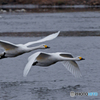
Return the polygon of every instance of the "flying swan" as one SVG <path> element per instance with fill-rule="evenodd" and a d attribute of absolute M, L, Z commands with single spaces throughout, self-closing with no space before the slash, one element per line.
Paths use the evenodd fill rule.
<path fill-rule="evenodd" d="M 48 46 L 44 44 L 34 47 L 28 47 L 28 46 L 38 43 L 47 41 L 51 40 L 55 38 L 59 35 L 60 31 L 57 31 L 59 32 L 49 35 L 42 39 L 37 41 L 29 42 L 25 44 L 16 44 L 18 45 L 9 42 L 7 41 L 0 40 L 0 46 L 4 48 L 4 53 L 3 51 L 0 55 L 0 59 L 10 57 L 15 57 L 20 55 L 24 53 L 26 53 L 37 49 L 41 49 L 50 48 Z"/>
<path fill-rule="evenodd" d="M 81 75 L 80 70 L 76 62 L 74 61 L 78 61 L 83 60 L 85 59 L 79 56 L 75 57 L 75 58 L 69 53 L 60 52 L 52 53 L 37 52 L 35 53 L 28 58 L 28 62 L 25 67 L 23 74 L 24 77 L 26 77 L 31 67 L 32 66 L 36 66 L 34 65 L 46 67 L 47 66 L 54 64 L 59 61 L 63 62 L 62 63 L 65 67 L 65 69 L 66 67 L 68 71 L 72 73 L 75 77 L 80 77 Z"/>

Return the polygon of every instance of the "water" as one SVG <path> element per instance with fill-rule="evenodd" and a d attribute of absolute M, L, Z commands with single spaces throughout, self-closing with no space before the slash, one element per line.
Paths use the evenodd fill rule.
<path fill-rule="evenodd" d="M 91 37 L 87 36 L 89 37 L 59 37 L 54 40 L 46 42 L 44 43 L 51 47 L 50 49 L 42 50 L 38 50 L 28 53 L 22 55 L 15 58 L 8 58 L 0 60 L 0 100 L 70 100 L 81 100 L 87 99 L 90 100 L 99 100 L 100 98 L 100 71 L 99 73 L 100 67 L 100 55 L 99 57 L 100 51 L 100 42 L 99 44 L 100 37 Z M 53 52 L 67 52 L 72 53 L 74 57 L 78 56 L 82 56 L 86 60 L 77 62 L 80 68 L 82 74 L 82 78 L 75 78 L 71 73 L 67 71 L 63 65 L 60 62 L 46 68 L 36 66 L 32 67 L 32 68 L 27 77 L 25 78 L 22 77 L 23 70 L 27 62 L 27 58 L 36 51 Z M 29 41 L 37 40 L 42 38 L 44 37 L 0 37 L 0 39 L 9 41 L 15 43 L 25 43 Z M 74 98 L 70 97 L 70 91 L 81 92 L 98 92 L 99 96 L 75 96 Z"/>
<path fill-rule="evenodd" d="M 86 11 L 88 12 L 72 12 L 56 13 L 1 13 L 0 16 L 1 16 L 0 19 L 0 33 L 7 32 L 37 32 L 54 31 L 52 32 L 60 30 L 61 31 L 67 31 L 65 32 L 72 31 L 84 31 L 82 32 L 86 31 L 91 32 L 91 33 L 96 31 L 100 32 L 100 21 L 99 23 L 100 17 L 100 11 L 94 11 L 96 12 L 88 11 L 90 12 Z"/>

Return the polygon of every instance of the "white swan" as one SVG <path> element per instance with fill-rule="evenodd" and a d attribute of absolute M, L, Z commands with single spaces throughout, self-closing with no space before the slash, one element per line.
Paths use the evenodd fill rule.
<path fill-rule="evenodd" d="M 45 38 L 42 39 L 37 41 L 29 42 L 25 44 L 17 44 L 17 45 L 6 41 L 0 40 L 0 46 L 4 48 L 6 50 L 0 54 L 0 59 L 10 57 L 15 57 L 27 52 L 29 52 L 36 49 L 41 49 L 50 48 L 46 45 L 42 45 L 34 47 L 27 47 L 33 44 L 47 41 L 51 40 L 55 38 L 59 35 L 60 31 L 58 31 L 58 32 L 45 37 Z"/>
<path fill-rule="evenodd" d="M 42 66 L 48 66 L 54 64 L 59 61 L 63 62 L 62 63 L 67 69 L 69 71 L 76 77 L 80 77 L 81 75 L 79 68 L 76 62 L 74 61 L 78 61 L 83 60 L 85 59 L 79 56 L 74 58 L 73 57 L 70 53 L 59 52 L 53 53 L 35 52 L 37 53 L 35 53 L 28 58 L 28 62 L 25 67 L 23 74 L 24 77 L 27 76 L 28 73 L 32 65 L 35 66 L 33 65 Z"/>

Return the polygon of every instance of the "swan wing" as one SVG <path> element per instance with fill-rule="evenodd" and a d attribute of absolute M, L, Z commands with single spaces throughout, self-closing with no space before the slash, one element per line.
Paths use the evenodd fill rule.
<path fill-rule="evenodd" d="M 75 77 L 79 77 L 82 76 L 79 68 L 76 62 L 74 61 L 62 61 L 62 63 L 68 71 L 72 73 Z"/>
<path fill-rule="evenodd" d="M 7 51 L 13 49 L 18 48 L 16 45 L 7 41 L 0 40 L 0 46 L 2 47 Z"/>
<path fill-rule="evenodd" d="M 36 57 L 41 53 L 39 52 L 36 53 L 32 55 L 28 58 L 28 62 L 25 67 L 24 69 L 23 76 L 26 77 L 28 73 L 31 68 L 33 63 L 36 61 Z"/>
<path fill-rule="evenodd" d="M 54 33 L 50 35 L 49 35 L 42 39 L 37 41 L 29 42 L 24 45 L 27 46 L 38 43 L 48 41 L 54 39 L 59 35 L 60 31 L 56 32 L 58 33 Z"/>

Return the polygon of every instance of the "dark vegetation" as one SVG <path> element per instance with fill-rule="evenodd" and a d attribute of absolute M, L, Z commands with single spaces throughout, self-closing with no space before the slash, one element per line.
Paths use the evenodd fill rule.
<path fill-rule="evenodd" d="M 0 5 L 9 4 L 29 4 L 42 5 L 100 5 L 100 0 L 0 0 Z"/>

